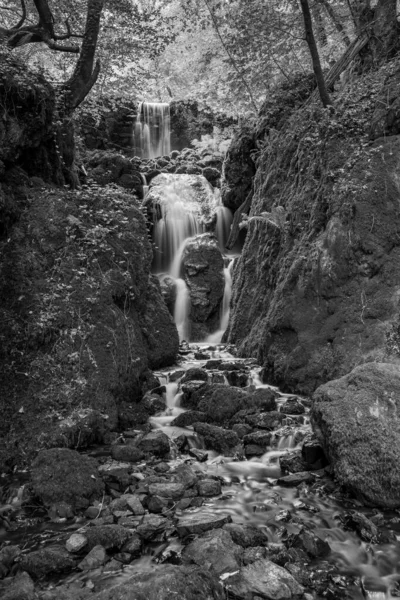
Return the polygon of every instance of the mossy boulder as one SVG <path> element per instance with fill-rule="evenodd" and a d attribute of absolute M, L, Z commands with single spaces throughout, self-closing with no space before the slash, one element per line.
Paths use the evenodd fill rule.
<path fill-rule="evenodd" d="M 400 371 L 398 365 L 372 362 L 357 367 L 349 374 L 319 387 L 314 394 L 311 415 L 312 426 L 333 468 L 337 480 L 366 504 L 391 509 L 400 507 L 400 474 L 398 466 L 400 461 L 400 419 L 398 413 L 400 405 Z"/>
<path fill-rule="evenodd" d="M 76 451 L 65 448 L 55 448 L 46 450 L 42 450 L 32 464 L 31 479 L 31 484 L 33 492 L 47 507 L 57 503 L 64 502 L 75 508 L 82 508 L 88 506 L 91 500 L 100 499 L 104 489 L 104 484 L 97 471 L 98 464 L 96 460 L 80 454 Z"/>

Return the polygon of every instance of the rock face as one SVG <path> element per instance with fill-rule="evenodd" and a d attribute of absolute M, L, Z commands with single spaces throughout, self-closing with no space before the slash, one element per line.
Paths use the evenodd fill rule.
<path fill-rule="evenodd" d="M 98 433 L 117 427 L 119 412 L 137 414 L 136 408 L 149 379 L 149 369 L 172 364 L 178 349 L 178 333 L 162 297 L 159 286 L 150 274 L 152 254 L 144 217 L 134 196 L 119 190 L 107 188 L 88 188 L 76 191 L 28 188 L 29 181 L 13 188 L 30 199 L 24 213 L 9 232 L 3 254 L 0 282 L 0 320 L 5 324 L 1 330 L 0 370 L 3 390 L 0 406 L 3 415 L 8 415 L 0 424 L 0 437 L 11 443 L 14 459 L 17 446 L 81 446 L 83 441 L 102 441 L 86 432 L 88 422 L 95 424 Z M 11 421 L 15 439 L 7 438 Z M 81 414 L 86 414 L 84 427 L 80 427 Z M 89 420 L 87 409 L 94 409 Z"/>
<path fill-rule="evenodd" d="M 187 243 L 182 257 L 185 279 L 189 289 L 191 308 L 190 316 L 191 326 L 191 339 L 195 341 L 204 339 L 206 335 L 218 329 L 219 319 L 219 312 L 224 292 L 223 259 L 216 237 L 212 234 L 205 233 L 197 236 Z"/>
<path fill-rule="evenodd" d="M 400 400 L 400 373 L 398 365 L 382 363 L 368 363 L 355 368 L 350 374 L 319 387 L 314 394 L 311 414 L 313 427 L 334 469 L 336 478 L 364 502 L 385 508 L 395 508 L 400 506 L 400 479 L 398 467 L 400 456 L 400 420 L 398 416 L 398 409 Z"/>
<path fill-rule="evenodd" d="M 223 167 L 223 180 L 221 190 L 222 201 L 224 205 L 234 211 L 244 202 L 251 189 L 253 180 L 256 170 L 254 163 L 251 157 L 251 151 L 256 150 L 255 135 L 252 127 L 249 125 L 242 128 L 233 138 L 225 159 Z"/>
<path fill-rule="evenodd" d="M 360 77 L 357 90 L 349 94 L 336 115 L 339 131 L 329 133 L 318 130 L 318 119 L 310 119 L 300 110 L 287 119 L 270 140 L 271 144 L 261 152 L 243 252 L 234 267 L 231 318 L 226 340 L 239 346 L 239 355 L 256 357 L 265 367 L 268 380 L 290 390 L 309 393 L 325 382 L 349 372 L 355 365 L 373 360 L 389 362 L 399 356 L 398 296 L 400 288 L 400 218 L 397 167 L 400 154 L 400 137 L 381 138 L 359 152 L 359 134 L 368 134 L 378 96 L 371 95 L 371 101 L 353 118 L 358 122 L 356 135 L 346 120 L 350 104 L 357 105 L 360 96 L 371 84 Z M 303 153 L 307 158 L 300 172 L 295 157 Z M 318 174 L 315 165 L 321 158 Z"/>

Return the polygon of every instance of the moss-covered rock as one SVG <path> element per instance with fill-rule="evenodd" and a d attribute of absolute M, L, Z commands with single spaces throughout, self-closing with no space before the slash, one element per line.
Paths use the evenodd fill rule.
<path fill-rule="evenodd" d="M 32 464 L 31 479 L 31 485 L 34 493 L 47 507 L 60 502 L 65 502 L 73 507 L 80 508 L 88 506 L 91 500 L 100 499 L 105 486 L 97 471 L 98 464 L 96 460 L 80 454 L 76 451 L 65 448 L 54 448 L 47 450 L 42 450 Z"/>
<path fill-rule="evenodd" d="M 400 401 L 400 375 L 399 366 L 385 363 L 368 363 L 355 368 L 350 374 L 321 386 L 314 393 L 311 414 L 313 428 L 332 465 L 337 479 L 365 503 L 385 508 L 396 508 L 400 506 L 400 479 L 398 466 L 400 459 L 400 421 L 398 415 L 398 409 Z"/>

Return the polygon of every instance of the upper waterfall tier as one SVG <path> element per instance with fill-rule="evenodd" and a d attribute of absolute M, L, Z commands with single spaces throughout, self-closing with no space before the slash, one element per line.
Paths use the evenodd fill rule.
<path fill-rule="evenodd" d="M 170 146 L 170 106 L 166 103 L 157 103 L 143 102 L 139 105 L 137 119 L 135 125 L 134 138 L 135 154 L 143 158 L 153 158 L 169 154 L 171 149 Z"/>

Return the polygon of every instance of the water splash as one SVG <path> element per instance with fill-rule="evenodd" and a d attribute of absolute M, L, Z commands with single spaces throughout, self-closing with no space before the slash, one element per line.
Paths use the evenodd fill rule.
<path fill-rule="evenodd" d="M 226 244 L 228 240 L 233 219 L 232 211 L 222 204 L 220 189 L 216 189 L 214 193 L 216 206 L 216 234 L 221 252 L 224 252 Z"/>
<path fill-rule="evenodd" d="M 190 336 L 189 316 L 190 312 L 190 299 L 189 290 L 184 280 L 179 278 L 176 281 L 177 292 L 174 313 L 174 318 L 178 331 L 180 340 L 188 340 Z"/>
<path fill-rule="evenodd" d="M 227 327 L 229 322 L 230 308 L 230 304 L 232 293 L 232 270 L 234 262 L 234 258 L 231 258 L 228 266 L 224 268 L 224 278 L 225 282 L 223 299 L 221 307 L 220 318 L 220 322 L 218 330 L 214 333 L 207 337 L 207 343 L 217 343 L 221 342 L 224 333 Z"/>

